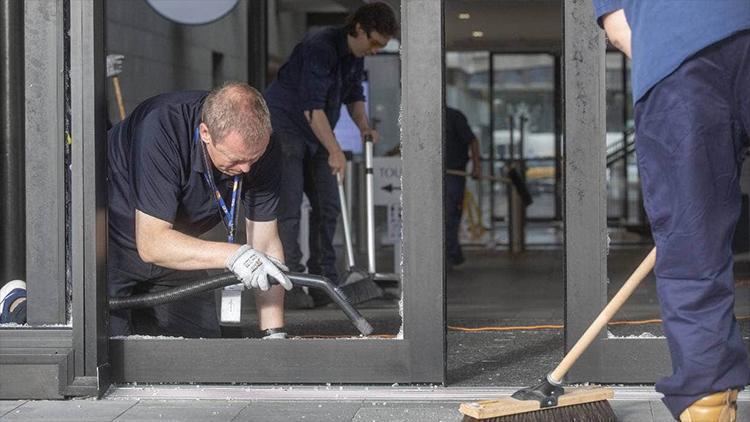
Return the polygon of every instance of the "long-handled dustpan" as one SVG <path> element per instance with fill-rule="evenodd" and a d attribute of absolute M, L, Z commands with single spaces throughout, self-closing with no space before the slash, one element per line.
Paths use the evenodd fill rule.
<path fill-rule="evenodd" d="M 602 422 L 615 421 L 615 415 L 606 400 L 613 398 L 613 390 L 604 388 L 583 388 L 564 390 L 563 385 L 563 378 L 601 331 L 609 322 L 654 267 L 656 258 L 656 250 L 654 247 L 648 255 L 637 268 L 554 370 L 546 375 L 537 385 L 519 390 L 509 398 L 462 403 L 459 409 L 464 416 L 464 422 L 485 421 L 495 422 L 536 420 L 563 421 L 583 420 Z"/>
<path fill-rule="evenodd" d="M 372 274 L 356 268 L 351 236 L 351 230 L 348 207 L 343 185 L 343 179 L 340 174 L 337 176 L 339 199 L 340 197 L 341 213 L 343 224 L 348 270 L 341 279 L 339 290 L 348 298 L 350 303 L 355 304 L 382 297 L 384 294 L 383 290 L 373 281 Z"/>

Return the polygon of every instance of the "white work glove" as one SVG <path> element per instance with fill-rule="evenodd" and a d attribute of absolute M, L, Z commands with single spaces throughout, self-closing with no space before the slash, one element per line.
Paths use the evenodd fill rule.
<path fill-rule="evenodd" d="M 124 55 L 116 54 L 111 54 L 106 56 L 106 76 L 111 77 L 118 76 L 122 71 L 123 63 L 124 59 Z"/>
<path fill-rule="evenodd" d="M 225 264 L 228 269 L 233 272 L 246 288 L 258 288 L 266 292 L 269 288 L 268 276 L 272 277 L 287 290 L 291 290 L 293 286 L 289 278 L 283 273 L 289 269 L 278 260 L 252 248 L 248 245 L 242 245 L 235 253 L 228 258 Z"/>

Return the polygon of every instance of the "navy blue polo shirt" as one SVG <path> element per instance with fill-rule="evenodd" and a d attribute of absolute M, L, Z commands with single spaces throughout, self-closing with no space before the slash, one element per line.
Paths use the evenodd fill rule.
<path fill-rule="evenodd" d="M 339 118 L 342 104 L 349 104 L 364 100 L 362 85 L 364 70 L 364 59 L 355 57 L 350 51 L 347 44 L 347 34 L 343 27 L 323 29 L 307 35 L 294 49 L 287 62 L 280 68 L 277 78 L 266 90 L 264 94 L 270 109 L 274 131 L 292 133 L 303 137 L 311 147 L 316 148 L 320 144 L 303 113 L 308 110 L 323 109 L 333 129 Z"/>
<path fill-rule="evenodd" d="M 601 26 L 604 14 L 623 8 L 632 32 L 632 52 L 633 64 L 632 75 L 633 99 L 635 103 L 656 84 L 673 72 L 688 58 L 704 48 L 728 37 L 737 32 L 750 28 L 750 0 L 593 0 L 597 20 Z"/>
<path fill-rule="evenodd" d="M 203 234 L 221 221 L 221 215 L 212 190 L 204 178 L 204 150 L 200 141 L 195 140 L 195 130 L 200 124 L 202 105 L 207 94 L 204 90 L 163 94 L 145 100 L 124 120 L 108 131 L 108 162 L 109 236 L 111 244 L 135 251 L 135 210 L 171 223 L 176 230 L 192 236 Z M 241 196 L 247 219 L 254 221 L 270 221 L 276 218 L 280 178 L 280 148 L 271 142 L 266 151 L 244 176 Z M 212 166 L 214 180 L 229 208 L 234 177 L 222 174 Z M 244 224 L 244 220 L 238 217 L 238 224 Z"/>
<path fill-rule="evenodd" d="M 469 159 L 469 148 L 471 141 L 476 138 L 472 131 L 464 114 L 458 110 L 450 107 L 446 107 L 445 116 L 445 160 L 447 169 L 464 171 Z"/>

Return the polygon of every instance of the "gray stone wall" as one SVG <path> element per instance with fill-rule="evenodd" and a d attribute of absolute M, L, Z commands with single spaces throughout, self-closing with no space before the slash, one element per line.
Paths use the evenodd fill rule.
<path fill-rule="evenodd" d="M 124 54 L 125 59 L 120 81 L 126 112 L 130 112 L 139 103 L 149 97 L 160 93 L 180 90 L 209 89 L 215 84 L 227 80 L 247 80 L 248 71 L 247 42 L 247 0 L 241 0 L 229 14 L 210 24 L 191 26 L 173 23 L 162 17 L 143 0 L 106 0 L 106 48 L 108 54 Z M 107 81 L 109 116 L 113 123 L 119 120 L 112 83 Z"/>

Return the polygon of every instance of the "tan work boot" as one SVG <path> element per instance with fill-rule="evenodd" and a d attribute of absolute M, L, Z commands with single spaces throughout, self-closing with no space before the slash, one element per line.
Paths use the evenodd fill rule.
<path fill-rule="evenodd" d="M 738 390 L 729 390 L 712 394 L 699 399 L 695 402 L 680 415 L 680 422 L 736 422 Z"/>

